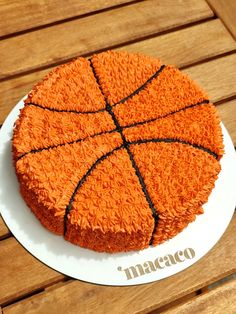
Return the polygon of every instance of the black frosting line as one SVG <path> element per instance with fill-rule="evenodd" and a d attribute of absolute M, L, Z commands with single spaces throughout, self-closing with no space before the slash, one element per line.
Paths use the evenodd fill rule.
<path fill-rule="evenodd" d="M 156 78 L 157 78 L 162 71 L 163 71 L 166 66 L 164 65 L 162 65 L 151 77 L 147 79 L 148 80 L 133 92 L 129 95 L 125 97 L 116 103 L 111 106 L 113 107 L 115 106 L 123 103 L 130 99 L 136 95 L 141 91 L 150 83 Z"/>
<path fill-rule="evenodd" d="M 156 78 L 157 78 L 159 74 L 163 71 L 166 66 L 164 64 L 150 77 L 149 78 L 146 82 L 134 91 L 134 92 L 127 96 L 123 98 L 113 105 L 111 106 L 114 107 L 118 105 L 122 104 L 139 93 L 140 92 L 150 83 Z"/>
<path fill-rule="evenodd" d="M 180 109 L 169 113 L 159 117 L 150 119 L 148 120 L 137 122 L 130 124 L 126 126 L 122 126 L 123 129 L 134 127 L 140 125 L 142 125 L 151 122 L 168 117 L 175 114 L 185 110 L 199 106 L 205 104 L 209 104 L 209 100 L 205 99 L 204 101 L 198 102 L 194 104 L 192 104 Z"/>
<path fill-rule="evenodd" d="M 31 102 L 30 103 L 26 103 L 25 106 L 29 106 L 30 105 L 41 108 L 42 109 L 43 109 L 55 112 L 69 113 L 80 114 L 95 114 L 100 112 L 104 112 L 105 110 L 105 108 L 102 108 L 96 111 L 92 111 L 82 112 L 74 110 L 68 110 L 58 109 L 47 107 L 45 107 L 41 105 Z"/>
<path fill-rule="evenodd" d="M 120 149 L 124 148 L 124 144 L 120 146 L 115 148 L 111 151 L 103 155 L 94 162 L 93 164 L 87 171 L 84 175 L 79 181 L 75 188 L 68 204 L 65 211 L 64 220 L 64 235 L 66 234 L 67 228 L 68 215 L 70 212 L 73 205 L 74 200 L 76 195 L 78 191 L 84 183 L 88 177 L 97 166 L 99 164 L 110 156 L 116 151 L 120 150 Z"/>
<path fill-rule="evenodd" d="M 203 100 L 203 101 L 193 104 L 178 110 L 159 117 L 157 118 L 150 119 L 145 121 L 137 122 L 129 125 L 123 126 L 121 127 L 119 123 L 117 127 L 121 130 L 145 124 L 151 122 L 168 117 L 168 116 L 173 115 L 179 112 L 198 106 L 209 103 L 209 100 Z M 53 149 L 61 146 L 65 146 L 67 144 L 72 144 L 80 142 L 90 137 L 95 137 L 104 134 L 112 133 L 119 130 L 116 128 L 115 129 L 108 131 L 101 132 L 93 135 L 90 135 L 86 137 L 81 139 L 77 139 L 73 141 L 55 145 L 51 145 L 47 147 L 40 148 L 38 149 L 32 150 L 21 155 L 17 160 L 18 160 L 27 155 L 31 153 L 37 153 L 42 151 L 45 150 Z M 107 108 L 104 109 L 104 110 L 105 111 Z"/>
<path fill-rule="evenodd" d="M 147 190 L 144 180 L 138 167 L 134 159 L 134 157 L 130 149 L 129 144 L 126 140 L 121 127 L 118 120 L 115 115 L 112 109 L 112 106 L 110 105 L 103 92 L 101 84 L 99 83 L 99 79 L 97 76 L 91 60 L 90 61 L 90 65 L 92 69 L 98 85 L 100 89 L 106 103 L 106 109 L 107 111 L 111 116 L 118 132 L 120 133 L 123 142 L 123 146 L 126 150 L 129 156 L 132 166 L 134 169 L 135 173 L 138 178 L 142 190 L 148 204 L 151 210 L 154 221 L 154 228 L 152 234 L 151 239 L 149 244 L 151 245 L 152 244 L 153 236 L 155 229 L 156 229 L 159 217 L 156 209 Z M 165 66 L 161 66 L 161 68 L 144 84 L 137 90 L 135 91 L 135 95 L 139 91 L 143 89 L 151 80 L 158 76 L 158 74 L 162 71 Z M 134 95 L 134 92 L 133 94 L 130 95 Z"/>
<path fill-rule="evenodd" d="M 209 149 L 204 147 L 200 145 L 199 145 L 186 141 L 173 138 L 153 138 L 151 139 L 146 139 L 129 142 L 127 142 L 131 145 L 141 144 L 153 142 L 158 143 L 158 142 L 171 143 L 177 143 L 191 146 L 192 147 L 203 151 L 211 155 L 215 158 L 218 159 L 218 155 L 214 152 Z"/>
<path fill-rule="evenodd" d="M 114 132 L 118 130 L 114 129 L 113 130 L 107 131 L 105 131 L 91 135 L 87 136 L 87 137 L 74 140 L 75 141 L 67 142 L 55 145 L 51 145 L 47 147 L 44 147 L 37 149 L 32 150 L 21 155 L 17 160 L 17 161 L 24 157 L 25 156 L 32 153 L 34 154 L 37 153 L 47 150 L 53 149 L 59 147 L 65 146 L 66 145 L 70 145 L 72 144 L 81 142 L 89 138 L 91 138 L 105 134 L 113 133 Z"/>

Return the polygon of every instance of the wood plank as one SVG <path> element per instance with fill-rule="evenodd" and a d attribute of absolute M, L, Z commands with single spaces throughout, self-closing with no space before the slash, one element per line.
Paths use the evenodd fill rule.
<path fill-rule="evenodd" d="M 163 314 L 200 314 L 198 313 L 205 314 L 213 313 L 216 314 L 220 314 L 224 313 L 231 314 L 236 314 L 236 279 L 235 279 L 210 291 L 207 293 L 198 296 L 198 297 L 194 298 L 186 303 L 163 312 Z"/>
<path fill-rule="evenodd" d="M 171 33 L 148 40 L 141 41 L 136 44 L 134 48 L 130 45 L 122 47 L 123 50 L 142 52 L 156 56 L 160 56 L 166 64 L 171 63 L 176 64 L 179 66 L 185 66 L 194 62 L 199 61 L 208 57 L 219 54 L 223 52 L 230 51 L 235 48 L 235 43 L 218 20 L 208 22 Z M 9 112 L 21 98 L 31 90 L 33 84 L 40 80 L 40 79 L 53 68 L 48 69 L 39 71 L 2 82 L 0 85 L 0 98 L 2 101 L 0 108 L 0 123 L 2 123 Z M 205 43 L 204 38 L 208 39 Z M 194 40 L 190 40 L 190 38 L 195 38 Z M 207 34 L 211 34 L 208 38 Z M 209 33 L 206 32 L 209 28 Z M 199 47 L 197 50 L 195 46 Z"/>
<path fill-rule="evenodd" d="M 210 5 L 217 15 L 218 16 L 220 17 L 226 26 L 234 37 L 236 40 L 236 21 L 235 17 L 236 13 L 236 1 L 234 0 L 207 0 Z"/>
<path fill-rule="evenodd" d="M 197 292 L 193 292 L 191 293 L 186 295 L 181 298 L 167 304 L 160 308 L 153 311 L 149 312 L 149 314 L 159 314 L 168 309 L 175 306 L 179 305 L 183 303 L 185 303 L 189 300 L 194 298 L 197 294 Z"/>
<path fill-rule="evenodd" d="M 126 287 L 112 287 L 95 285 L 78 281 L 73 282 L 60 287 L 26 299 L 5 309 L 5 314 L 16 313 L 20 314 L 33 312 L 37 305 L 37 313 L 55 313 L 60 308 L 61 312 L 79 313 L 111 313 L 115 311 L 117 313 L 147 313 L 155 309 L 182 297 L 227 275 L 236 271 L 236 250 L 235 243 L 236 215 L 235 215 L 224 235 L 213 249 L 204 257 L 194 265 L 186 270 L 164 280 L 145 285 L 132 286 Z"/>
<path fill-rule="evenodd" d="M 66 3 L 62 0 L 47 1 L 27 0 L 22 1 L 16 0 L 8 1 L 4 0 L 0 0 L 0 16 L 5 17 L 0 20 L 0 36 L 4 36 L 12 33 L 21 31 L 51 23 L 76 16 L 78 16 L 122 4 L 130 2 L 134 0 L 92 0 L 88 1 L 84 0 L 80 1 L 74 0 L 67 0 Z"/>
<path fill-rule="evenodd" d="M 24 34 L 4 40 L 0 41 L 0 51 L 1 59 L 6 61 L 0 64 L 0 76 L 1 78 L 20 73 L 65 60 L 80 55 L 85 55 L 99 50 L 150 35 L 155 34 L 168 29 L 207 18 L 212 17 L 213 13 L 204 0 L 168 0 L 164 1 L 148 0 L 149 1 L 139 2 L 132 5 L 119 8 L 94 15 L 71 21 Z"/>
<path fill-rule="evenodd" d="M 215 19 L 207 22 L 163 35 L 148 39 L 141 42 L 130 44 L 119 49 L 131 52 L 138 52 L 161 58 L 165 64 L 176 64 L 180 67 L 185 67 L 193 63 L 236 49 L 236 43 L 219 19 Z"/>
<path fill-rule="evenodd" d="M 235 86 L 236 78 L 236 71 L 234 71 L 236 64 L 236 54 L 232 54 L 227 56 L 188 68 L 183 71 L 189 74 L 192 79 L 196 80 L 201 87 L 209 94 L 210 99 L 214 102 L 220 101 L 220 100 L 231 97 L 236 95 L 236 90 Z"/>
<path fill-rule="evenodd" d="M 10 232 L 3 220 L 1 216 L 0 217 L 0 239 L 7 237 L 10 233 Z"/>
<path fill-rule="evenodd" d="M 217 110 L 225 126 L 229 132 L 235 147 L 236 147 L 236 100 L 231 100 L 233 101 L 226 102 L 217 106 Z"/>
<path fill-rule="evenodd" d="M 50 284 L 57 282 L 63 279 L 65 276 L 53 270 L 40 262 L 30 254 L 13 238 L 9 238 L 0 242 L 0 250 L 1 254 L 0 263 L 1 280 L 0 291 L 0 304 L 3 304 L 26 294 L 45 287 Z"/>

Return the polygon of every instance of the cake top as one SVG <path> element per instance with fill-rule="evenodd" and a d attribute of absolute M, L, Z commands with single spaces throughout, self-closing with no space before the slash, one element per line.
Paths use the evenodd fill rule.
<path fill-rule="evenodd" d="M 108 51 L 94 56 L 89 60 L 79 58 L 50 72 L 29 94 L 15 127 L 13 143 L 14 156 L 19 173 L 24 175 L 28 185 L 37 190 L 38 201 L 46 205 L 54 212 L 55 216 L 69 219 L 71 224 L 76 224 L 85 229 L 92 226 L 94 230 L 98 229 L 105 233 L 126 231 L 131 234 L 136 230 L 141 230 L 146 226 L 150 226 L 152 241 L 159 241 L 160 234 L 155 234 L 157 221 L 168 216 L 173 217 L 184 213 L 183 219 L 191 219 L 193 207 L 198 208 L 206 201 L 220 168 L 219 160 L 223 152 L 222 136 L 216 111 L 205 92 L 200 88 L 186 75 L 173 66 L 161 64 L 161 60 L 138 54 Z M 160 223 L 159 230 L 167 233 L 179 228 L 174 224 L 172 230 L 163 231 Z"/>

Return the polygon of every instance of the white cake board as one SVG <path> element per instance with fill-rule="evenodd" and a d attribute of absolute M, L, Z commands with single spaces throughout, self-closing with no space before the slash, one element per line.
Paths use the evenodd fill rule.
<path fill-rule="evenodd" d="M 196 221 L 192 223 L 181 233 L 174 238 L 157 247 L 153 247 L 137 252 L 110 254 L 96 252 L 78 247 L 51 233 L 44 228 L 26 205 L 19 192 L 19 188 L 12 161 L 11 144 L 13 125 L 19 113 L 19 109 L 24 106 L 22 99 L 11 112 L 0 130 L 0 209 L 2 217 L 12 233 L 25 249 L 42 262 L 52 268 L 64 274 L 77 279 L 98 284 L 111 285 L 131 285 L 148 283 L 168 277 L 182 271 L 195 263 L 207 253 L 218 241 L 226 229 L 233 215 L 236 203 L 236 157 L 234 147 L 227 131 L 222 124 L 225 149 L 225 154 L 221 160 L 222 169 L 216 182 L 215 187 L 210 196 L 208 203 L 204 205 L 204 214 L 197 217 Z"/>

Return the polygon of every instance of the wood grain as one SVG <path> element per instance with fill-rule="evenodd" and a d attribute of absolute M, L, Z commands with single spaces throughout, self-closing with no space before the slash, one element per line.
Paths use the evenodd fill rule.
<path fill-rule="evenodd" d="M 65 277 L 63 275 L 51 269 L 39 261 L 30 254 L 13 238 L 9 238 L 0 242 L 0 250 L 1 254 L 0 263 L 1 280 L 0 289 L 0 304 L 3 304 L 26 294 L 42 288 L 48 285 L 59 281 Z"/>
<path fill-rule="evenodd" d="M 209 94 L 210 99 L 214 102 L 216 102 L 229 97 L 235 96 L 236 94 L 235 84 L 236 80 L 236 71 L 234 70 L 236 66 L 236 54 L 234 54 L 213 60 L 212 61 L 190 67 L 183 71 L 189 74 L 192 79 L 196 80 L 201 87 Z"/>
<path fill-rule="evenodd" d="M 236 314 L 236 279 L 233 280 L 206 293 L 194 298 L 186 303 L 163 312 L 163 314 L 200 314 L 198 313 L 205 314 L 220 314 L 224 313 L 231 314 Z"/>
<path fill-rule="evenodd" d="M 231 101 L 223 103 L 217 106 L 217 110 L 225 126 L 229 132 L 235 147 L 236 147 L 236 99 Z"/>
<path fill-rule="evenodd" d="M 6 225 L 0 215 L 0 239 L 7 237 L 10 233 L 10 232 Z"/>
<path fill-rule="evenodd" d="M 3 40 L 0 43 L 0 51 L 1 59 L 5 61 L 0 64 L 0 76 L 1 78 L 31 70 L 40 67 L 56 63 L 75 56 L 88 54 L 99 50 L 150 35 L 155 34 L 168 29 L 210 17 L 214 14 L 204 0 L 169 0 L 163 1 L 149 0 L 109 11 L 56 25 Z"/>
<path fill-rule="evenodd" d="M 0 0 L 0 16 L 2 17 L 0 20 L 0 36 L 2 36 L 40 26 L 76 16 L 78 16 L 117 5 L 130 2 L 133 0 L 92 0 L 88 1 L 84 0 L 80 1 L 74 0 L 67 0 L 65 6 L 65 1 L 61 0 L 48 1 L 40 0 L 23 0 L 25 1 L 14 0 L 8 1 L 4 0 Z"/>
<path fill-rule="evenodd" d="M 197 292 L 195 291 L 180 298 L 163 306 L 162 307 L 148 313 L 151 314 L 160 314 L 164 311 L 170 308 L 174 307 L 183 303 L 185 303 L 197 296 Z"/>
<path fill-rule="evenodd" d="M 215 12 L 221 19 L 234 37 L 236 40 L 236 1 L 234 0 L 207 0 L 210 5 Z"/>
<path fill-rule="evenodd" d="M 101 286 L 75 281 L 57 289 L 51 290 L 29 298 L 4 309 L 6 314 L 15 313 L 21 314 L 28 313 L 56 313 L 59 308 L 61 312 L 79 313 L 113 313 L 115 308 L 115 313 L 147 313 L 194 291 L 236 271 L 236 253 L 235 240 L 236 218 L 235 215 L 227 230 L 221 239 L 213 249 L 203 258 L 191 267 L 180 273 L 164 280 L 145 285 L 125 287 L 117 287 Z"/>
<path fill-rule="evenodd" d="M 224 28 L 219 20 L 215 20 L 181 30 L 147 40 L 141 41 L 135 44 L 122 47 L 123 50 L 147 53 L 154 56 L 160 56 L 166 64 L 171 63 L 180 66 L 186 66 L 194 62 L 199 61 L 211 56 L 235 49 L 235 42 Z M 2 101 L 0 108 L 0 123 L 2 123 L 9 112 L 21 98 L 31 90 L 33 84 L 40 80 L 51 68 L 39 71 L 2 82 L 0 85 L 0 98 Z M 211 34 L 208 38 L 207 34 Z M 195 46 L 199 47 L 197 50 Z M 231 67 L 235 66 L 233 63 Z"/>
<path fill-rule="evenodd" d="M 161 58 L 165 64 L 176 64 L 180 67 L 186 66 L 223 53 L 236 49 L 236 43 L 226 29 L 220 20 L 216 19 L 190 27 L 163 35 L 152 38 L 139 42 L 127 45 L 119 49 L 131 52 L 138 52 Z"/>

